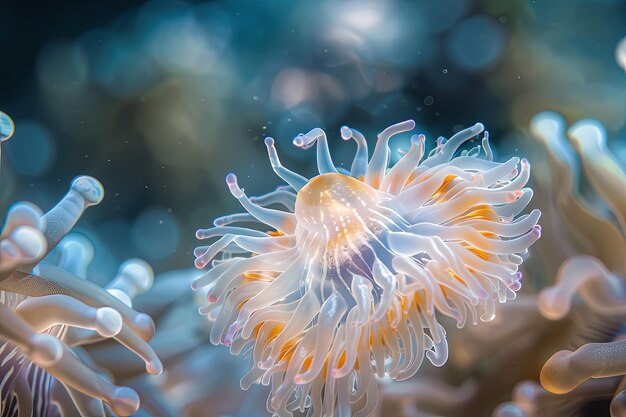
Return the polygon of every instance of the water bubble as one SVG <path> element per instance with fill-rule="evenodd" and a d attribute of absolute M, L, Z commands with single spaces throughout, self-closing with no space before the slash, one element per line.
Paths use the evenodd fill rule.
<path fill-rule="evenodd" d="M 259 101 L 259 97 L 256 95 L 254 96 L 253 97 L 254 102 L 255 101 Z"/>
<path fill-rule="evenodd" d="M 12 137 L 15 131 L 15 126 L 11 118 L 6 114 L 0 111 L 0 142 L 5 141 Z"/>
<path fill-rule="evenodd" d="M 434 102 L 434 97 L 432 96 L 428 96 L 424 98 L 424 104 L 428 106 L 432 105 Z"/>

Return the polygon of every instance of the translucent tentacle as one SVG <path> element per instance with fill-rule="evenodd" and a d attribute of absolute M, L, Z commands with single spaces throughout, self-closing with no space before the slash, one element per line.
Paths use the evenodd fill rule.
<path fill-rule="evenodd" d="M 276 210 L 261 207 L 252 203 L 237 183 L 237 178 L 233 173 L 226 176 L 226 182 L 232 195 L 237 198 L 243 207 L 258 220 L 278 230 L 283 230 L 291 233 L 295 230 L 296 220 L 293 214 Z"/>
<path fill-rule="evenodd" d="M 342 126 L 340 131 L 342 139 L 345 140 L 354 139 L 357 144 L 357 150 L 351 166 L 351 175 L 356 178 L 364 178 L 367 169 L 368 159 L 368 148 L 366 140 L 362 133 L 355 129 L 350 128 L 346 126 Z"/>
<path fill-rule="evenodd" d="M 295 146 L 305 149 L 307 149 L 317 142 L 317 160 L 318 170 L 320 174 L 332 172 L 337 172 L 331 157 L 325 132 L 319 128 L 315 128 L 305 134 L 301 134 L 295 137 L 293 141 Z"/>
<path fill-rule="evenodd" d="M 573 352 L 565 350 L 560 351 L 553 355 L 544 365 L 541 371 L 540 378 L 542 386 L 547 390 L 555 394 L 563 394 L 571 391 L 583 382 L 590 378 L 602 378 L 626 374 L 626 340 L 605 343 L 588 343 Z"/>
<path fill-rule="evenodd" d="M 365 182 L 375 188 L 379 188 L 388 165 L 389 157 L 389 150 L 388 143 L 390 138 L 395 135 L 412 130 L 415 126 L 415 122 L 412 120 L 408 120 L 403 122 L 398 123 L 387 128 L 380 133 L 377 140 L 376 145 L 366 171 L 365 178 Z"/>
<path fill-rule="evenodd" d="M 531 129 L 532 137 L 541 143 L 547 149 L 552 171 L 551 177 L 556 195 L 555 197 L 559 214 L 567 226 L 570 233 L 574 234 L 575 239 L 586 243 L 586 253 L 596 257 L 608 265 L 611 270 L 626 271 L 626 259 L 623 255 L 626 251 L 626 244 L 619 229 L 611 222 L 590 208 L 579 195 L 575 186 L 578 180 L 578 165 L 573 151 L 568 145 L 565 135 L 565 122 L 560 115 L 550 112 L 544 112 L 534 117 L 531 123 Z"/>
<path fill-rule="evenodd" d="M 20 202 L 12 205 L 8 210 L 6 219 L 2 229 L 0 232 L 0 239 L 6 239 L 17 227 L 26 226 L 39 230 L 43 230 L 45 226 L 45 222 L 43 219 L 43 213 L 38 207 L 31 203 L 27 202 Z"/>
<path fill-rule="evenodd" d="M 48 244 L 48 249 L 51 250 L 74 226 L 86 208 L 101 202 L 104 196 L 104 190 L 99 181 L 92 177 L 86 176 L 80 176 L 73 180 L 70 190 L 56 206 L 44 215 L 45 226 L 45 234 Z"/>
<path fill-rule="evenodd" d="M 290 211 L 294 212 L 295 206 L 296 195 L 291 192 L 286 190 L 281 190 L 279 189 L 274 191 L 258 197 L 250 197 L 250 201 L 261 206 L 265 207 L 269 205 L 276 204 L 282 205 Z"/>
<path fill-rule="evenodd" d="M 18 267 L 33 265 L 46 255 L 47 245 L 44 235 L 38 230 L 29 226 L 20 226 L 13 229 L 10 235 L 0 241 L 0 256 L 2 260 L 0 267 L 0 289 L 6 288 L 5 284 L 3 280 L 11 275 Z"/>
<path fill-rule="evenodd" d="M 397 195 L 404 187 L 416 166 L 417 166 L 424 154 L 425 135 L 415 135 L 411 137 L 411 146 L 409 150 L 389 171 L 382 183 L 380 189 L 388 192 L 393 195 Z"/>
<path fill-rule="evenodd" d="M 447 162 L 454 156 L 454 154 L 462 144 L 484 131 L 484 127 L 481 123 L 477 123 L 473 126 L 462 130 L 454 135 L 442 145 L 440 151 L 436 153 L 421 163 L 424 165 L 430 167 Z"/>
<path fill-rule="evenodd" d="M 328 351 L 334 335 L 334 331 L 347 308 L 346 302 L 340 294 L 335 292 L 325 301 L 320 310 L 319 321 L 315 327 L 317 335 L 316 339 L 315 350 L 318 354 L 314 355 L 312 362 L 308 370 L 294 377 L 294 381 L 298 384 L 309 382 L 320 372 L 326 358 L 324 352 Z"/>
<path fill-rule="evenodd" d="M 94 250 L 93 245 L 89 240 L 82 236 L 77 234 L 71 233 L 63 238 L 59 246 L 61 253 L 60 259 L 57 264 L 60 268 L 64 269 L 81 278 L 86 278 L 89 265 L 93 259 L 94 255 Z"/>
<path fill-rule="evenodd" d="M 538 304 L 541 313 L 546 317 L 552 320 L 559 320 L 566 316 L 571 308 L 573 297 L 579 294 L 592 309 L 605 315 L 626 314 L 626 307 L 623 303 L 623 299 L 626 289 L 622 279 L 613 275 L 604 264 L 594 257 L 583 255 L 578 255 L 569 258 L 562 264 L 557 273 L 556 284 L 543 290 L 539 295 Z"/>
<path fill-rule="evenodd" d="M 44 297 L 34 297 L 23 301 L 17 306 L 16 311 L 24 320 L 30 324 L 34 331 L 41 332 L 57 324 L 62 324 L 94 330 L 104 337 L 111 337 L 116 335 L 120 332 L 123 323 L 121 315 L 110 307 L 95 309 L 71 297 L 60 295 L 52 295 Z"/>
<path fill-rule="evenodd" d="M 267 137 L 264 142 L 267 148 L 270 161 L 273 169 L 276 174 L 298 192 L 308 181 L 308 179 L 282 166 L 274 145 L 274 139 L 270 137 Z"/>
<path fill-rule="evenodd" d="M 568 134 L 576 150 L 580 156 L 583 167 L 594 188 L 604 199 L 617 219 L 623 231 L 626 235 L 626 198 L 623 194 L 615 191 L 626 189 L 626 174 L 620 165 L 608 150 L 606 143 L 606 131 L 600 123 L 594 120 L 584 119 L 569 127 Z"/>
<path fill-rule="evenodd" d="M 95 284 L 75 276 L 67 271 L 43 261 L 37 267 L 35 271 L 37 275 L 20 274 L 18 281 L 24 285 L 13 289 L 17 292 L 32 296 L 50 295 L 55 293 L 69 295 L 93 307 L 111 307 L 121 314 L 125 322 L 145 340 L 149 340 L 154 335 L 154 323 L 150 317 L 134 310 Z"/>
<path fill-rule="evenodd" d="M 131 258 L 122 263 L 119 268 L 117 274 L 113 279 L 106 287 L 109 293 L 123 293 L 129 301 L 133 300 L 136 296 L 150 290 L 154 282 L 154 274 L 152 269 L 148 263 L 138 258 Z"/>

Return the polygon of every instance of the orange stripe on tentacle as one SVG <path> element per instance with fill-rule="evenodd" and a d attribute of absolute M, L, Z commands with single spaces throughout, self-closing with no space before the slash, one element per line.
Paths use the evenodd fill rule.
<path fill-rule="evenodd" d="M 455 181 L 458 177 L 454 175 L 450 174 L 445 177 L 442 182 L 438 189 L 434 192 L 431 198 L 441 203 L 447 200 L 446 196 L 447 192 L 459 181 Z"/>
<path fill-rule="evenodd" d="M 444 297 L 447 298 L 447 292 L 445 286 L 444 286 L 441 284 L 439 284 L 439 286 L 441 290 Z"/>
<path fill-rule="evenodd" d="M 257 281 L 263 281 L 270 282 L 274 280 L 279 274 L 275 272 L 259 271 L 252 271 L 250 272 L 244 272 L 243 276 L 246 282 Z"/>
<path fill-rule="evenodd" d="M 252 334 L 255 339 L 257 338 L 261 328 L 262 327 L 264 323 L 258 323 L 253 330 Z"/>
<path fill-rule="evenodd" d="M 253 337 L 259 342 L 263 343 L 264 348 L 281 333 L 284 328 L 284 325 L 280 324 L 275 325 L 272 329 L 262 341 L 258 339 L 258 336 L 261 328 L 264 324 L 268 324 L 270 322 L 264 322 L 256 325 L 253 331 Z"/>
<path fill-rule="evenodd" d="M 279 353 L 278 358 L 279 362 L 285 360 L 289 362 L 297 346 L 301 339 L 291 339 L 284 344 Z"/>
<path fill-rule="evenodd" d="M 403 189 L 406 187 L 418 178 L 419 175 L 414 172 L 412 172 L 407 179 L 404 185 L 403 184 Z M 421 181 L 420 181 L 418 182 L 423 182 Z"/>
<path fill-rule="evenodd" d="M 266 232 L 269 236 L 276 237 L 285 236 L 285 233 L 279 230 L 274 230 L 276 231 L 270 231 Z"/>
<path fill-rule="evenodd" d="M 250 297 L 249 297 L 245 299 L 236 307 L 236 310 L 241 310 L 246 303 L 250 300 Z"/>
<path fill-rule="evenodd" d="M 337 362 L 337 368 L 340 368 L 344 366 L 347 358 L 347 352 L 344 350 L 340 356 Z"/>
<path fill-rule="evenodd" d="M 450 174 L 446 176 L 442 182 L 442 183 L 439 188 L 435 193 L 435 194 L 447 191 L 451 188 L 453 184 L 451 183 L 458 177 L 455 175 Z"/>
<path fill-rule="evenodd" d="M 466 246 L 465 248 L 480 258 L 484 260 L 490 260 L 490 254 L 482 250 L 472 246 Z"/>
<path fill-rule="evenodd" d="M 467 283 L 451 269 L 449 268 L 448 267 L 448 271 L 452 277 L 462 284 L 467 287 Z"/>
<path fill-rule="evenodd" d="M 483 231 L 479 231 L 480 234 L 486 237 L 500 240 L 500 237 L 496 234 L 491 232 Z"/>
<path fill-rule="evenodd" d="M 489 206 L 483 204 L 473 207 L 471 211 L 461 216 L 456 218 L 455 221 L 472 220 L 481 220 L 500 221 L 499 217 L 496 212 L 492 210 Z"/>
<path fill-rule="evenodd" d="M 418 291 L 416 291 L 413 297 L 413 303 L 416 308 L 420 311 L 424 310 L 423 305 L 424 305 L 424 301 L 420 295 Z"/>
<path fill-rule="evenodd" d="M 276 325 L 270 332 L 268 335 L 267 339 L 267 343 L 268 343 L 278 337 L 282 331 L 283 331 L 285 326 L 283 325 Z"/>

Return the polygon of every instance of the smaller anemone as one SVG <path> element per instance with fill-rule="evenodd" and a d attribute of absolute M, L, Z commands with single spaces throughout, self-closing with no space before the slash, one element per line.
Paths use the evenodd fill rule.
<path fill-rule="evenodd" d="M 85 346 L 112 338 L 143 359 L 149 374 L 160 374 L 163 366 L 147 342 L 154 335 L 154 323 L 150 317 L 133 309 L 131 305 L 132 298 L 152 285 L 152 270 L 144 261 L 130 260 L 123 264 L 117 276 L 105 289 L 85 279 L 86 269 L 93 255 L 93 248 L 83 237 L 66 237 L 86 208 L 100 202 L 103 197 L 103 186 L 94 178 L 83 176 L 74 180 L 68 193 L 55 207 L 45 214 L 32 203 L 16 203 L 8 211 L 0 236 L 0 335 L 5 341 L 0 348 L 1 415 L 56 415 L 55 410 L 66 416 L 81 415 L 104 416 L 111 411 L 118 415 L 132 415 L 139 407 L 139 398 L 135 390 L 110 383 L 106 369 L 99 368 L 86 352 Z M 47 256 L 55 247 L 59 257 L 53 263 Z"/>
<path fill-rule="evenodd" d="M 545 112 L 536 116 L 531 123 L 531 133 L 548 151 L 554 191 L 554 202 L 558 211 L 558 222 L 554 229 L 556 238 L 568 243 L 565 260 L 557 271 L 555 282 L 540 292 L 537 302 L 539 310 L 546 319 L 559 322 L 581 310 L 586 311 L 585 321 L 616 324 L 615 328 L 599 331 L 600 326 L 587 338 L 602 339 L 595 342 L 581 344 L 577 339 L 569 340 L 574 349 L 555 352 L 542 367 L 540 375 L 541 386 L 531 382 L 525 382 L 518 386 L 512 402 L 501 406 L 495 415 L 499 417 L 539 417 L 554 415 L 556 409 L 567 410 L 570 414 L 579 411 L 582 405 L 600 397 L 612 398 L 610 409 L 613 417 L 626 415 L 626 341 L 623 334 L 623 325 L 626 321 L 626 196 L 626 173 L 621 164 L 608 148 L 606 131 L 598 121 L 589 119 L 578 121 L 568 129 L 562 117 L 555 113 Z M 591 189 L 582 194 L 578 191 L 579 162 Z M 587 198 L 590 191 L 592 199 Z"/>

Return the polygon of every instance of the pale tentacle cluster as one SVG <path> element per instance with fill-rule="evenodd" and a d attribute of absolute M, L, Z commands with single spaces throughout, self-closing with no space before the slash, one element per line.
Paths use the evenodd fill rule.
<path fill-rule="evenodd" d="M 579 415 L 582 408 L 591 401 L 607 400 L 614 389 L 616 383 L 615 378 L 596 381 L 587 381 L 579 386 L 568 395 L 557 395 L 548 391 L 535 381 L 524 381 L 517 384 L 513 391 L 512 401 L 500 405 L 493 411 L 493 417 L 547 417 Z M 624 414 L 614 414 L 616 417 Z"/>
<path fill-rule="evenodd" d="M 53 209 L 44 214 L 31 203 L 17 203 L 9 209 L 0 237 L 0 340 L 0 362 L 1 414 L 9 416 L 55 415 L 55 409 L 65 416 L 81 415 L 104 416 L 111 412 L 120 415 L 132 415 L 139 407 L 139 397 L 135 391 L 127 387 L 116 386 L 107 379 L 107 370 L 96 366 L 82 346 L 113 338 L 143 359 L 149 374 L 160 374 L 162 365 L 147 342 L 154 333 L 154 324 L 150 317 L 132 309 L 131 298 L 152 286 L 152 270 L 145 262 L 133 259 L 124 263 L 113 281 L 104 289 L 86 280 L 86 270 L 93 256 L 93 248 L 86 238 L 67 236 L 86 208 L 100 202 L 103 196 L 102 184 L 90 177 L 78 177 L 73 181 L 70 191 Z M 58 260 L 54 263 L 41 260 L 57 246 Z"/>
<path fill-rule="evenodd" d="M 324 130 L 315 129 L 294 139 L 294 145 L 306 149 L 316 144 L 319 176 L 308 179 L 282 166 L 271 138 L 264 140 L 274 172 L 289 185 L 260 197 L 248 198 L 232 173 L 226 179 L 229 189 L 247 211 L 215 219 L 215 227 L 196 232 L 199 239 L 218 238 L 213 244 L 195 249 L 197 268 L 212 267 L 193 282 L 194 289 L 205 288 L 210 304 L 200 309 L 212 319 L 211 342 L 227 344 L 234 354 L 250 352 L 253 367 L 241 382 L 244 389 L 256 382 L 273 386 L 267 408 L 277 416 L 290 416 L 292 410 L 309 408 L 308 415 L 370 415 L 377 402 L 377 376 L 403 380 L 415 374 L 426 356 L 436 367 L 446 363 L 448 352 L 445 330 L 439 323 L 439 316 L 452 317 L 460 328 L 468 321 L 491 320 L 495 314 L 495 305 L 514 298 L 520 286 L 522 255 L 540 237 L 539 210 L 518 217 L 533 195 L 526 186 L 530 170 L 529 162 L 515 157 L 502 164 L 493 161 L 486 132 L 479 145 L 456 156 L 460 147 L 484 131 L 481 123 L 459 132 L 448 140 L 441 138 L 425 159 L 425 136 L 413 135 L 410 148 L 395 165 L 388 169 L 390 153 L 388 143 L 392 136 L 414 129 L 413 120 L 390 126 L 380 134 L 369 162 L 366 139 L 359 131 L 344 126 L 341 130 L 343 140 L 355 139 L 358 148 L 350 172 L 334 167 Z M 249 226 L 232 226 L 244 222 Z"/>
<path fill-rule="evenodd" d="M 626 172 L 608 148 L 605 129 L 599 122 L 589 119 L 578 121 L 568 129 L 562 117 L 556 113 L 546 112 L 535 116 L 531 125 L 531 133 L 548 151 L 556 204 L 561 222 L 554 230 L 574 244 L 580 253 L 569 257 L 560 265 L 554 285 L 546 288 L 538 295 L 538 307 L 543 316 L 551 320 L 561 320 L 581 309 L 588 309 L 597 321 L 623 323 L 626 319 L 626 179 Z M 611 416 L 623 416 L 626 409 L 626 341 L 618 335 L 614 340 L 609 336 L 605 343 L 585 343 L 576 350 L 561 350 L 552 355 L 542 368 L 540 378 L 542 388 L 530 382 L 521 383 L 512 402 L 502 405 L 494 415 L 498 417 L 536 417 L 554 414 L 554 410 L 567 404 L 570 410 L 576 406 L 599 397 L 612 397 Z M 585 175 L 598 198 L 594 198 L 596 204 L 592 206 L 577 190 L 579 170 L 577 156 L 581 163 Z"/>

